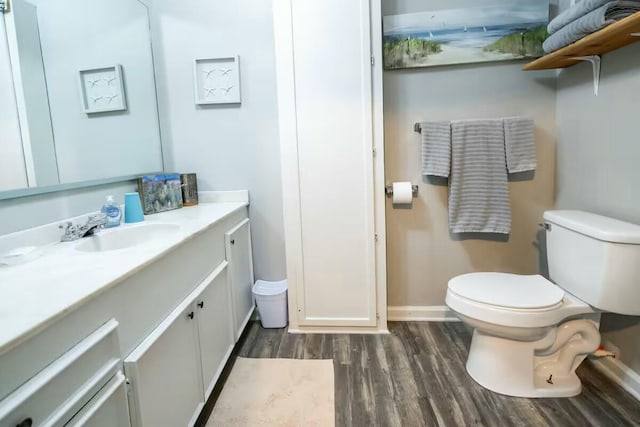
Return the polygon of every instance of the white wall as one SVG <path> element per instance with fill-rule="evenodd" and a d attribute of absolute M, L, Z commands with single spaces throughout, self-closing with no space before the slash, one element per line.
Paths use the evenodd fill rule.
<path fill-rule="evenodd" d="M 159 97 L 166 170 L 198 173 L 199 188 L 203 190 L 250 189 L 253 248 L 256 278 L 269 280 L 282 279 L 285 275 L 283 232 L 274 48 L 271 1 L 259 0 L 224 1 L 220 0 L 153 0 L 150 5 L 154 15 L 152 23 L 155 56 L 159 81 Z M 193 59 L 225 56 L 240 54 L 242 105 L 195 106 L 194 101 L 193 78 Z"/>
<path fill-rule="evenodd" d="M 557 153 L 557 208 L 580 209 L 640 224 L 640 147 L 638 121 L 638 94 L 640 90 L 640 44 L 635 44 L 602 57 L 602 75 L 599 97 L 593 95 L 591 65 L 580 64 L 564 70 L 559 74 L 557 98 L 558 148 Z M 640 374 L 640 317 L 612 315 L 603 315 L 601 328 L 604 340 L 610 340 L 621 348 L 621 360 Z"/>
<path fill-rule="evenodd" d="M 0 158 L 0 191 L 27 187 L 28 184 L 18 117 L 10 57 L 6 35 L 4 19 L 0 14 L 0 113 Z"/>
<path fill-rule="evenodd" d="M 146 7 L 134 0 L 87 1 L 61 0 L 38 2 L 38 19 L 54 134 L 60 179 L 61 184 L 157 171 L 162 170 L 153 70 Z M 122 64 L 128 110 L 124 111 L 87 115 L 82 111 L 78 71 L 115 65 Z"/>
<path fill-rule="evenodd" d="M 501 271 L 524 274 L 539 273 L 539 253 L 534 243 L 543 211 L 553 207 L 555 134 L 555 71 L 530 73 L 521 71 L 523 62 L 511 62 L 386 71 L 384 77 L 385 166 L 387 182 L 410 180 L 421 187 L 411 209 L 397 209 L 387 203 L 387 262 L 389 306 L 443 306 L 448 280 L 457 275 L 477 271 Z M 413 124 L 420 121 L 502 117 L 526 114 L 535 119 L 536 127 L 538 167 L 533 180 L 509 183 L 512 212 L 512 231 L 508 242 L 485 240 L 456 240 L 451 237 L 448 230 L 447 203 L 447 187 L 432 184 L 421 177 L 420 156 L 420 136 L 413 131 Z M 385 0 L 382 14 L 387 15 L 478 5 L 472 0 L 456 2 L 455 7 L 447 0 Z"/>

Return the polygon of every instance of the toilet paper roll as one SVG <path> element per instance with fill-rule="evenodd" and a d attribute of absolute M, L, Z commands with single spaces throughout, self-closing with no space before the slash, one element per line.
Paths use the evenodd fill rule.
<path fill-rule="evenodd" d="M 411 182 L 394 182 L 392 185 L 393 190 L 393 194 L 392 199 L 393 204 L 411 204 L 413 199 L 412 186 Z"/>

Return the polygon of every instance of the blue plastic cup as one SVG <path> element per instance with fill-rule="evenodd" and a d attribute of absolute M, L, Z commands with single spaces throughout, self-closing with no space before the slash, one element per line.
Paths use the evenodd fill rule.
<path fill-rule="evenodd" d="M 124 207 L 124 217 L 125 223 L 133 223 L 140 222 L 144 221 L 144 216 L 141 203 L 140 197 L 138 192 L 134 192 L 130 193 L 126 193 L 124 200 L 125 200 Z"/>

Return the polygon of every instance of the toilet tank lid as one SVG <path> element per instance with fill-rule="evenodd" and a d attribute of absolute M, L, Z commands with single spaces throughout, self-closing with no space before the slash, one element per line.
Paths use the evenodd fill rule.
<path fill-rule="evenodd" d="M 602 241 L 615 243 L 636 244 L 640 244 L 640 225 L 634 224 L 611 218 L 587 212 L 574 210 L 554 210 L 554 211 L 544 211 L 544 218 L 546 222 L 557 225 Z"/>

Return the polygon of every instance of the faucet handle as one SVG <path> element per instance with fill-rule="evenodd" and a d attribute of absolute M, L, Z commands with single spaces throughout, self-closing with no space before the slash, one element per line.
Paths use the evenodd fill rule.
<path fill-rule="evenodd" d="M 58 225 L 59 230 L 60 229 L 65 229 L 63 230 L 68 231 L 73 227 L 73 223 L 68 221 L 63 223 L 62 223 Z"/>

